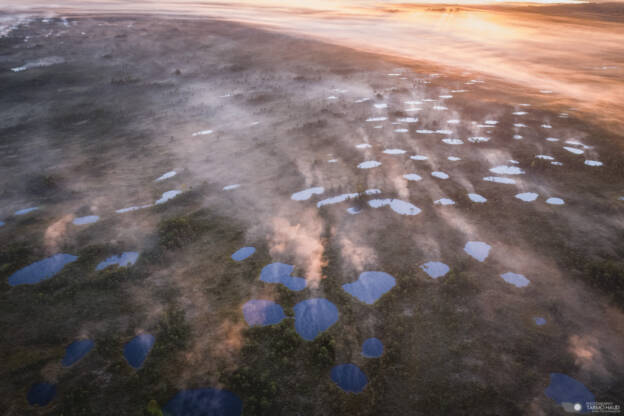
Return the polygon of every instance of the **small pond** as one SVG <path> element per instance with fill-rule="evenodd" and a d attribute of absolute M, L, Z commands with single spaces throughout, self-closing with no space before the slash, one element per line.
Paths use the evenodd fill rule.
<path fill-rule="evenodd" d="M 430 261 L 420 266 L 422 270 L 424 270 L 431 278 L 436 279 L 445 275 L 449 272 L 450 269 L 448 265 L 440 262 Z"/>
<path fill-rule="evenodd" d="M 239 416 L 242 412 L 242 402 L 239 397 L 230 391 L 210 388 L 199 388 L 201 389 L 183 390 L 177 393 L 163 408 L 164 415 L 171 416 Z"/>
<path fill-rule="evenodd" d="M 245 247 L 241 248 L 231 255 L 231 258 L 235 261 L 241 261 L 246 259 L 255 253 L 256 249 L 253 247 Z"/>
<path fill-rule="evenodd" d="M 491 247 L 491 246 L 483 242 L 470 241 L 465 244 L 464 251 L 477 260 L 482 262 L 488 257 Z"/>
<path fill-rule="evenodd" d="M 116 255 L 109 257 L 105 260 L 101 262 L 96 266 L 96 270 L 99 271 L 113 265 L 117 265 L 120 267 L 125 267 L 133 265 L 137 260 L 139 256 L 139 252 L 125 252 L 120 255 Z"/>
<path fill-rule="evenodd" d="M 348 293 L 355 297 L 362 302 L 369 304 L 373 304 L 383 295 L 395 286 L 396 282 L 395 278 L 387 273 L 379 271 L 367 271 L 360 274 L 357 281 L 343 285 L 342 288 Z"/>
<path fill-rule="evenodd" d="M 90 216 L 78 217 L 76 218 L 71 222 L 75 225 L 84 225 L 94 223 L 98 221 L 100 217 L 96 215 L 88 215 Z"/>
<path fill-rule="evenodd" d="M 266 326 L 276 324 L 282 321 L 285 317 L 284 311 L 280 305 L 268 300 L 250 300 L 244 304 L 242 308 L 245 321 L 251 326 Z"/>
<path fill-rule="evenodd" d="M 337 322 L 339 315 L 338 310 L 334 304 L 326 299 L 322 298 L 312 298 L 297 303 L 294 308 L 295 318 L 295 329 L 303 339 L 310 341 L 317 337 L 320 333 L 328 329 Z"/>
<path fill-rule="evenodd" d="M 382 342 L 378 338 L 372 337 L 374 338 L 369 338 L 365 340 L 362 346 L 362 355 L 367 358 L 376 358 L 380 357 L 383 353 L 384 347 Z"/>
<path fill-rule="evenodd" d="M 364 389 L 368 382 L 367 376 L 362 371 L 360 368 L 353 364 L 341 364 L 343 365 L 338 365 L 332 368 L 331 373 L 331 379 L 342 389 L 347 392 L 354 393 L 360 393 Z"/>
<path fill-rule="evenodd" d="M 45 406 L 53 400 L 56 394 L 56 385 L 48 383 L 34 383 L 31 387 L 27 395 L 27 399 L 29 404 L 35 406 Z"/>
<path fill-rule="evenodd" d="M 136 336 L 124 346 L 124 351 L 123 349 L 124 356 L 128 362 L 133 368 L 137 369 L 141 368 L 142 365 L 154 344 L 155 340 L 153 335 L 144 333 Z"/>
<path fill-rule="evenodd" d="M 89 339 L 85 339 L 79 340 L 73 342 L 67 346 L 65 355 L 62 361 L 62 365 L 65 367 L 68 367 L 74 364 L 84 357 L 94 346 L 94 342 Z"/>
<path fill-rule="evenodd" d="M 545 392 L 546 396 L 563 406 L 566 411 L 570 412 L 572 411 L 584 413 L 588 410 L 586 403 L 595 401 L 594 395 L 580 382 L 562 373 L 550 373 L 550 383 Z"/>
<path fill-rule="evenodd" d="M 74 262 L 79 257 L 61 253 L 36 262 L 17 271 L 10 276 L 9 277 L 8 282 L 10 286 L 14 286 L 24 284 L 35 284 L 51 278 L 63 269 L 65 265 Z"/>
<path fill-rule="evenodd" d="M 267 283 L 280 283 L 290 289 L 290 290 L 297 291 L 303 290 L 306 286 L 306 279 L 299 277 L 294 277 L 290 276 L 294 268 L 294 266 L 282 263 L 271 263 L 263 268 L 260 276 L 260 280 Z"/>

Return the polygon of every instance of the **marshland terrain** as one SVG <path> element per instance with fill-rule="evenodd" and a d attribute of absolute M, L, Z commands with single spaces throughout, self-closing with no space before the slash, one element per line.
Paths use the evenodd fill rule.
<path fill-rule="evenodd" d="M 97 13 L 38 17 L 2 14 L 6 29 L 0 39 L 0 284 L 0 406 L 5 415 L 156 415 L 183 389 L 225 389 L 240 398 L 244 415 L 557 415 L 571 409 L 546 393 L 553 374 L 563 374 L 583 384 L 597 401 L 624 404 L 624 139 L 620 102 L 609 94 L 621 88 L 622 66 L 604 65 L 611 81 L 603 84 L 605 101 L 581 102 L 576 95 L 452 66 L 358 50 L 244 24 L 201 17 Z M 339 311 L 336 321 L 310 339 L 297 327 L 296 306 L 314 297 L 328 300 Z M 27 266 L 60 253 L 76 256 L 55 274 L 37 283 L 19 284 Z M 380 297 L 370 290 L 360 297 L 343 287 L 368 271 L 385 272 L 395 281 Z M 282 307 L 285 318 L 264 327 L 242 312 L 250 300 L 269 300 Z M 354 363 L 366 375 L 366 385 L 356 394 L 344 391 L 332 378 L 333 367 Z M 263 268 L 277 262 L 294 266 L 292 276 L 305 278 L 305 288 L 269 283 L 260 279 Z M 134 336 L 150 333 L 155 341 L 141 365 L 132 366 L 123 351 Z M 77 362 L 64 366 L 67 345 L 88 338 L 94 347 Z M 38 406 L 28 402 L 30 388 L 39 382 L 56 387 L 54 397 Z M 372 337 L 383 342 L 383 353 L 375 359 L 362 354 L 362 343 Z M 120 266 L 99 263 L 123 253 L 139 253 Z M 245 246 L 256 251 L 238 262 L 231 256 Z M 590 84 L 577 78 L 578 93 Z"/>

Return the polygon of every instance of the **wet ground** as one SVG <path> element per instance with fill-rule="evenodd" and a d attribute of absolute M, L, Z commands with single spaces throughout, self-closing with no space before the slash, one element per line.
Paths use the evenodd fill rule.
<path fill-rule="evenodd" d="M 480 74 L 365 53 L 219 21 L 133 16 L 85 16 L 29 20 L 0 37 L 0 156 L 0 274 L 0 327 L 6 336 L 0 344 L 0 405 L 6 414 L 140 414 L 158 409 L 197 409 L 195 401 L 217 396 L 229 410 L 246 414 L 544 414 L 559 414 L 578 397 L 622 403 L 624 395 L 624 223 L 624 137 L 603 126 L 600 118 L 571 107 L 548 91 L 507 84 Z M 70 366 L 62 366 L 68 345 L 88 339 L 95 345 Z M 383 343 L 383 354 L 372 359 L 362 354 L 362 344 L 372 337 Z M 73 261 L 41 271 L 41 261 L 60 254 Z M 579 387 L 581 394 L 568 399 L 558 381 Z M 125 350 L 139 341 L 137 356 Z"/>

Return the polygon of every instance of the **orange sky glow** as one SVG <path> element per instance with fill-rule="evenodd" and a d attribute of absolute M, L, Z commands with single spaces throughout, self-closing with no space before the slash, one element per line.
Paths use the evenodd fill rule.
<path fill-rule="evenodd" d="M 498 1 L 485 5 L 475 5 L 476 1 L 468 0 L 451 5 L 383 2 L 289 1 L 276 0 L 224 2 L 173 0 L 160 1 L 150 0 L 127 1 L 117 0 L 84 1 L 72 0 L 58 0 L 54 3 L 37 0 L 23 0 L 16 6 L 14 1 L 0 0 L 0 9 L 26 13 L 37 11 L 50 14 L 95 13 L 146 13 L 204 16 L 246 23 L 272 30 L 311 38 L 373 52 L 378 52 L 484 74 L 536 89 L 548 89 L 568 98 L 575 106 L 599 113 L 601 119 L 618 124 L 624 123 L 624 105 L 621 98 L 624 94 L 622 71 L 624 67 L 624 25 L 604 13 L 584 12 L 585 5 L 550 5 L 502 4 Z M 539 0 L 543 3 L 553 3 L 549 0 Z"/>

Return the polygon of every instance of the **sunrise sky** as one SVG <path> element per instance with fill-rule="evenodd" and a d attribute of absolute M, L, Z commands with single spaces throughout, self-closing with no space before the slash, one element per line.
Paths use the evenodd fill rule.
<path fill-rule="evenodd" d="M 16 5 L 13 1 L 0 0 L 0 5 L 26 12 L 30 9 L 44 9 L 51 13 L 86 13 L 97 11 L 116 13 L 146 12 L 150 13 L 205 16 L 248 23 L 271 30 L 304 36 L 367 51 L 378 52 L 450 66 L 506 79 L 518 84 L 554 90 L 594 110 L 600 109 L 601 118 L 621 120 L 623 87 L 618 76 L 614 76 L 612 69 L 622 64 L 624 59 L 624 30 L 619 23 L 610 21 L 609 10 L 593 10 L 587 14 L 584 8 L 592 5 L 535 5 L 518 3 L 501 5 L 500 1 L 490 2 L 489 6 L 475 4 L 484 2 L 469 0 L 445 6 L 432 6 L 415 2 L 403 3 L 368 1 L 323 1 L 313 2 L 276 0 L 224 2 L 169 0 L 165 1 L 145 0 L 131 2 L 118 0 L 86 1 L 70 0 L 51 3 L 38 0 L 29 0 Z M 540 0 L 534 3 L 566 3 L 560 1 Z"/>

